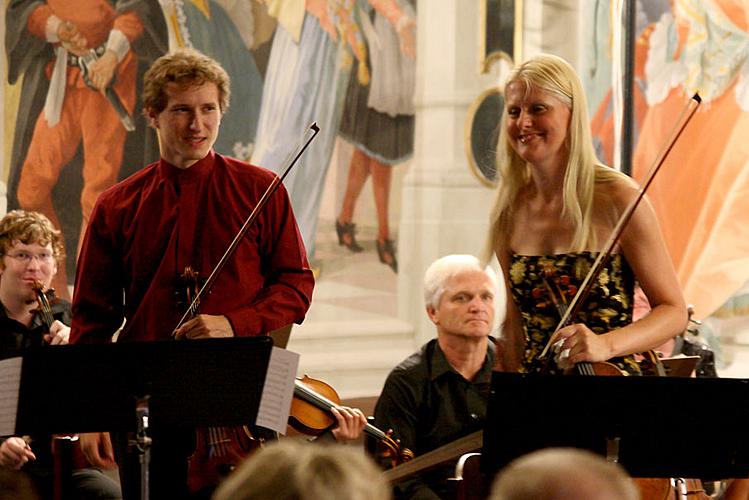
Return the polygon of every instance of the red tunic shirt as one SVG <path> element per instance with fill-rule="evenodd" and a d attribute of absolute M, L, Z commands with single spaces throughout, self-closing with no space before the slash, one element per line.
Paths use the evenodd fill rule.
<path fill-rule="evenodd" d="M 205 158 L 184 171 L 161 160 L 102 193 L 95 205 L 79 256 L 73 304 L 71 343 L 109 342 L 125 317 L 126 322 L 118 340 L 167 340 L 187 307 L 174 299 L 183 290 L 178 278 L 187 265 L 198 271 L 203 279 L 208 276 L 276 174 L 212 152 Z M 217 278 L 210 294 L 202 299 L 199 313 L 227 316 L 237 336 L 260 335 L 303 319 L 311 300 L 314 281 L 285 187 L 280 185 Z"/>

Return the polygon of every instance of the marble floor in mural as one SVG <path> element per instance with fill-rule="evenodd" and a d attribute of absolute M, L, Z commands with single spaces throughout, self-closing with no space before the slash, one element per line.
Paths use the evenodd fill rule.
<path fill-rule="evenodd" d="M 316 283 L 313 306 L 323 305 L 338 308 L 337 312 L 345 315 L 354 311 L 358 318 L 363 313 L 386 318 L 397 316 L 396 290 L 397 286 L 397 275 L 387 266 L 379 261 L 375 242 L 376 234 L 374 228 L 362 227 L 357 230 L 356 240 L 364 250 L 358 253 L 352 252 L 339 244 L 333 221 L 321 221 L 318 233 L 316 253 L 311 263 L 316 275 Z M 313 321 L 326 312 L 323 307 L 314 307 L 310 312 Z M 337 313 L 335 317 L 340 318 Z"/>
<path fill-rule="evenodd" d="M 294 325 L 287 349 L 301 354 L 299 374 L 307 373 L 311 376 L 323 378 L 336 388 L 342 396 L 348 397 L 377 395 L 388 372 L 414 350 L 412 326 L 397 318 L 397 276 L 390 268 L 379 261 L 375 244 L 376 228 L 360 227 L 356 239 L 365 251 L 354 253 L 339 245 L 333 221 L 321 220 L 318 230 L 317 249 L 311 264 L 317 274 L 312 304 L 303 325 Z"/>

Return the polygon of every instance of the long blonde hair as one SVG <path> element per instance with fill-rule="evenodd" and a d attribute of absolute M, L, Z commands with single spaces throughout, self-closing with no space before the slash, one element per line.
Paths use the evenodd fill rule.
<path fill-rule="evenodd" d="M 560 57 L 548 54 L 540 54 L 525 62 L 513 71 L 505 85 L 505 90 L 511 83 L 522 83 L 528 88 L 541 90 L 555 96 L 569 107 L 571 114 L 568 138 L 569 151 L 563 184 L 563 204 L 562 217 L 568 219 L 575 229 L 570 251 L 578 251 L 595 244 L 595 235 L 591 222 L 595 183 L 622 177 L 622 174 L 601 164 L 597 158 L 592 142 L 586 101 L 581 82 L 572 66 Z M 490 230 L 483 257 L 488 261 L 499 247 L 506 246 L 512 228 L 513 212 L 518 195 L 529 184 L 531 177 L 529 165 L 512 149 L 506 130 L 506 112 L 503 111 L 498 142 L 498 150 L 496 159 L 499 178 L 496 199 L 490 215 Z"/>

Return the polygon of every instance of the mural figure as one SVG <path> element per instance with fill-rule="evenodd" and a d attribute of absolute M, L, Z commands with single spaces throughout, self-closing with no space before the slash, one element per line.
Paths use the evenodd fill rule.
<path fill-rule="evenodd" d="M 68 186 L 63 186 L 61 196 L 53 201 L 53 192 L 65 167 L 76 162 L 78 150 L 82 146 L 82 186 L 80 194 L 81 227 L 85 228 L 94 203 L 99 194 L 118 180 L 129 129 L 135 131 L 143 120 L 136 114 L 139 70 L 166 49 L 166 27 L 156 0 L 121 0 L 113 1 L 91 0 L 11 0 L 6 9 L 6 50 L 8 58 L 8 82 L 13 85 L 23 77 L 9 176 L 9 208 L 19 207 L 41 212 L 66 233 L 77 232 L 79 228 L 62 225 L 55 205 L 68 204 L 78 195 Z M 135 137 L 141 141 L 139 145 L 132 144 L 127 150 L 141 159 L 136 164 L 141 165 L 149 147 L 142 125 Z M 67 296 L 65 267 L 61 266 L 55 285 L 63 296 Z"/>
<path fill-rule="evenodd" d="M 336 222 L 336 229 L 340 244 L 355 252 L 364 250 L 355 240 L 354 208 L 367 179 L 371 174 L 378 227 L 376 246 L 380 261 L 397 272 L 397 261 L 394 243 L 390 236 L 388 212 L 392 167 L 409 159 L 413 152 L 414 128 L 414 115 L 413 96 L 415 76 L 415 3 L 411 0 L 403 10 L 391 8 L 383 9 L 383 13 L 370 9 L 359 17 L 367 40 L 368 60 L 358 62 L 359 66 L 370 64 L 372 77 L 369 84 L 364 84 L 352 74 L 349 81 L 339 135 L 356 146 L 349 167 L 346 189 L 341 210 Z"/>
<path fill-rule="evenodd" d="M 314 256 L 316 231 L 324 183 L 339 127 L 347 83 L 354 59 L 359 62 L 367 60 L 367 50 L 361 28 L 357 20 L 357 0 L 266 0 L 269 14 L 277 19 L 278 25 L 274 34 L 265 82 L 253 162 L 271 169 L 280 170 L 287 156 L 294 150 L 312 121 L 317 121 L 321 129 L 319 136 L 285 180 L 308 254 Z M 403 14 L 397 0 L 368 0 L 377 11 L 392 11 L 389 17 Z M 370 78 L 368 64 L 358 64 L 355 76 L 360 83 L 367 84 Z"/>
<path fill-rule="evenodd" d="M 749 151 L 746 147 L 746 136 L 749 124 L 749 4 L 730 0 L 674 0 L 672 9 L 644 31 L 638 41 L 638 78 L 642 80 L 639 111 L 640 131 L 633 159 L 633 176 L 642 179 L 662 147 L 686 101 L 698 90 L 704 103 L 670 154 L 650 189 L 649 194 L 662 226 L 666 242 L 688 301 L 694 304 L 698 317 L 706 317 L 715 311 L 749 279 L 749 252 L 743 242 L 749 240 L 749 224 L 746 219 L 749 208 L 749 199 L 743 195 L 749 188 Z"/>

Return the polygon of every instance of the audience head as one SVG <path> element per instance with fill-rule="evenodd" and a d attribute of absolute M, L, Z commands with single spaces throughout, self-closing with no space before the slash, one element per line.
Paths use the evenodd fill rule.
<path fill-rule="evenodd" d="M 25 472 L 0 468 L 0 490 L 2 498 L 8 498 L 16 500 L 41 500 L 32 482 Z"/>
<path fill-rule="evenodd" d="M 221 112 L 225 113 L 229 106 L 230 96 L 230 79 L 227 73 L 218 62 L 194 49 L 179 49 L 157 59 L 146 72 L 144 76 L 143 99 L 144 111 L 148 116 L 149 112 L 157 115 L 165 109 L 168 101 L 167 90 L 168 84 L 172 83 L 184 88 L 211 83 L 215 84 L 219 93 L 219 105 Z"/>
<path fill-rule="evenodd" d="M 37 212 L 21 210 L 13 210 L 0 219 L 0 258 L 0 270 L 5 269 L 5 258 L 17 244 L 30 245 L 39 245 L 43 247 L 50 246 L 54 261 L 59 265 L 65 257 L 64 250 L 64 244 L 61 232 L 55 228 L 47 217 Z"/>
<path fill-rule="evenodd" d="M 340 445 L 325 445 L 293 439 L 283 439 L 258 450 L 239 466 L 235 472 L 221 484 L 213 496 L 213 500 L 265 500 L 271 498 L 278 500 L 315 500 L 323 498 L 327 500 L 387 500 L 391 498 L 390 488 L 380 470 L 362 450 Z"/>
<path fill-rule="evenodd" d="M 491 491 L 490 500 L 560 500 L 572 498 L 584 498 L 588 500 L 639 500 L 639 492 L 635 484 L 620 465 L 606 461 L 603 457 L 588 451 L 570 448 L 548 448 L 531 453 L 516 459 L 501 471 L 495 480 Z"/>

